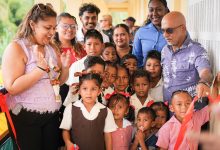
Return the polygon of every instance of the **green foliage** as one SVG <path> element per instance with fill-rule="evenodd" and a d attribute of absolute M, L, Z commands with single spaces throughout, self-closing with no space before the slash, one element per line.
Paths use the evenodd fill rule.
<path fill-rule="evenodd" d="M 28 11 L 33 5 L 33 0 L 0 0 L 0 11 L 1 9 L 0 18 L 0 59 L 1 57 L 3 52 L 6 47 L 12 40 L 15 35 L 18 25 L 20 24 L 23 18 Z"/>

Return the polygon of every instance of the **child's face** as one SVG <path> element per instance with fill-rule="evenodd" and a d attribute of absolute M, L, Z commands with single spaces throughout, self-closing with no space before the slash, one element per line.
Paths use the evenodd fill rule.
<path fill-rule="evenodd" d="M 87 73 L 94 73 L 98 74 L 102 76 L 104 72 L 104 66 L 100 64 L 95 64 L 95 65 L 91 67 L 86 70 Z"/>
<path fill-rule="evenodd" d="M 129 77 L 125 68 L 119 68 L 118 70 L 116 79 L 114 83 L 115 90 L 119 92 L 125 92 L 125 89 L 128 87 L 129 83 Z"/>
<path fill-rule="evenodd" d="M 153 127 L 153 122 L 154 122 L 150 115 L 145 113 L 138 113 L 137 120 L 137 126 L 138 130 L 145 131 L 151 129 L 152 125 Z"/>
<path fill-rule="evenodd" d="M 152 78 L 159 77 L 161 76 L 161 70 L 162 72 L 160 61 L 156 59 L 152 58 L 148 58 L 150 59 L 147 59 L 146 63 L 145 68 L 150 74 Z"/>
<path fill-rule="evenodd" d="M 127 59 L 124 63 L 127 69 L 128 68 L 129 69 L 129 73 L 132 75 L 134 72 L 135 71 L 137 70 L 137 61 L 135 59 L 131 58 Z"/>
<path fill-rule="evenodd" d="M 110 108 L 112 112 L 115 120 L 122 120 L 124 117 L 128 112 L 128 104 L 127 104 L 125 99 L 121 100 L 117 101 L 119 100 L 113 99 L 115 100 L 111 100 L 109 104 L 109 110 Z"/>
<path fill-rule="evenodd" d="M 101 91 L 99 86 L 97 84 L 95 80 L 84 80 L 79 89 L 79 93 L 81 96 L 84 104 L 90 105 L 94 105 L 98 96 L 99 95 Z"/>
<path fill-rule="evenodd" d="M 115 48 L 113 47 L 108 47 L 106 48 L 105 48 L 102 54 L 102 56 L 104 60 L 105 61 L 116 62 L 117 61 L 117 57 Z"/>
<path fill-rule="evenodd" d="M 117 72 L 116 68 L 111 66 L 106 66 L 104 74 L 103 86 L 106 88 L 112 85 L 115 81 L 116 80 Z"/>
<path fill-rule="evenodd" d="M 189 107 L 191 102 L 192 102 L 192 98 L 186 93 L 177 93 L 179 94 L 175 94 L 172 99 L 172 101 L 170 107 L 170 111 L 174 113 L 177 119 L 178 119 L 181 123 Z"/>
<path fill-rule="evenodd" d="M 88 56 L 100 56 L 102 52 L 103 48 L 103 43 L 98 39 L 92 37 L 88 39 L 87 39 L 84 44 L 84 48 Z"/>
<path fill-rule="evenodd" d="M 161 110 L 157 110 L 156 113 L 156 118 L 155 121 L 157 130 L 158 129 L 160 129 L 166 122 L 167 115 L 165 111 Z"/>
<path fill-rule="evenodd" d="M 149 82 L 146 78 L 147 77 L 138 77 L 134 79 L 133 88 L 135 92 L 138 97 L 146 97 L 148 96 L 148 92 L 150 87 L 150 83 Z"/>

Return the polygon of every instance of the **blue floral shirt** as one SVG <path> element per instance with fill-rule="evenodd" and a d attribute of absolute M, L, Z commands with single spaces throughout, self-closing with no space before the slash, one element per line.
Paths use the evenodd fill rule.
<path fill-rule="evenodd" d="M 189 92 L 192 96 L 196 96 L 196 86 L 198 82 L 200 79 L 199 74 L 201 70 L 206 69 L 206 68 L 211 70 L 211 68 L 208 56 L 206 50 L 198 43 L 192 40 L 188 34 L 186 39 L 183 44 L 179 49 L 174 52 L 173 51 L 171 46 L 170 45 L 166 45 L 163 49 L 161 58 L 162 58 L 161 62 L 163 69 L 164 88 L 163 90 L 164 100 L 166 101 L 170 101 L 172 93 L 177 90 L 185 90 Z"/>

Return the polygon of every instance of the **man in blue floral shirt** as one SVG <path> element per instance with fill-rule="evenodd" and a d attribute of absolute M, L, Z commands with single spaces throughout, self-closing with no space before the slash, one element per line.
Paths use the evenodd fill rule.
<path fill-rule="evenodd" d="M 189 92 L 192 96 L 205 97 L 209 92 L 209 87 L 212 81 L 213 75 L 212 77 L 210 62 L 206 50 L 198 43 L 192 40 L 189 35 L 186 28 L 186 24 L 185 17 L 179 12 L 171 12 L 166 14 L 162 20 L 162 31 L 165 38 L 168 44 L 163 48 L 162 53 L 162 58 L 161 63 L 163 68 L 164 86 L 164 101 L 170 101 L 172 93 L 177 90 L 185 90 Z"/>

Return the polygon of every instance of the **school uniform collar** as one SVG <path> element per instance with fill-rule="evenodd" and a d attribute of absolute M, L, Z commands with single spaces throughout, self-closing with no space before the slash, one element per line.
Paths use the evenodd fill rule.
<path fill-rule="evenodd" d="M 163 81 L 162 80 L 162 76 L 155 87 L 158 87 L 162 85 Z"/>
<path fill-rule="evenodd" d="M 174 114 L 170 119 L 169 122 L 174 123 L 180 124 L 182 123 L 178 120 L 177 119 Z"/>
<path fill-rule="evenodd" d="M 72 104 L 75 106 L 80 108 L 84 117 L 89 120 L 94 120 L 98 115 L 100 111 L 100 109 L 104 109 L 106 107 L 97 101 L 99 100 L 96 100 L 96 102 L 94 106 L 93 107 L 89 113 L 82 102 L 82 100 L 79 100 L 74 103 Z"/>
<path fill-rule="evenodd" d="M 125 128 L 132 125 L 131 122 L 126 119 L 123 118 L 123 128 Z"/>
<path fill-rule="evenodd" d="M 122 128 L 125 128 L 132 125 L 131 122 L 124 118 L 123 117 Z M 117 128 L 119 128 L 117 125 L 116 123 Z"/>
<path fill-rule="evenodd" d="M 149 101 L 153 100 L 154 101 L 153 98 L 150 96 L 150 94 L 148 94 L 148 97 L 146 99 L 143 105 L 141 104 L 141 105 L 146 107 Z M 131 99 L 139 100 L 137 96 L 136 93 L 131 96 Z M 140 103 L 141 103 L 141 102 Z"/>

